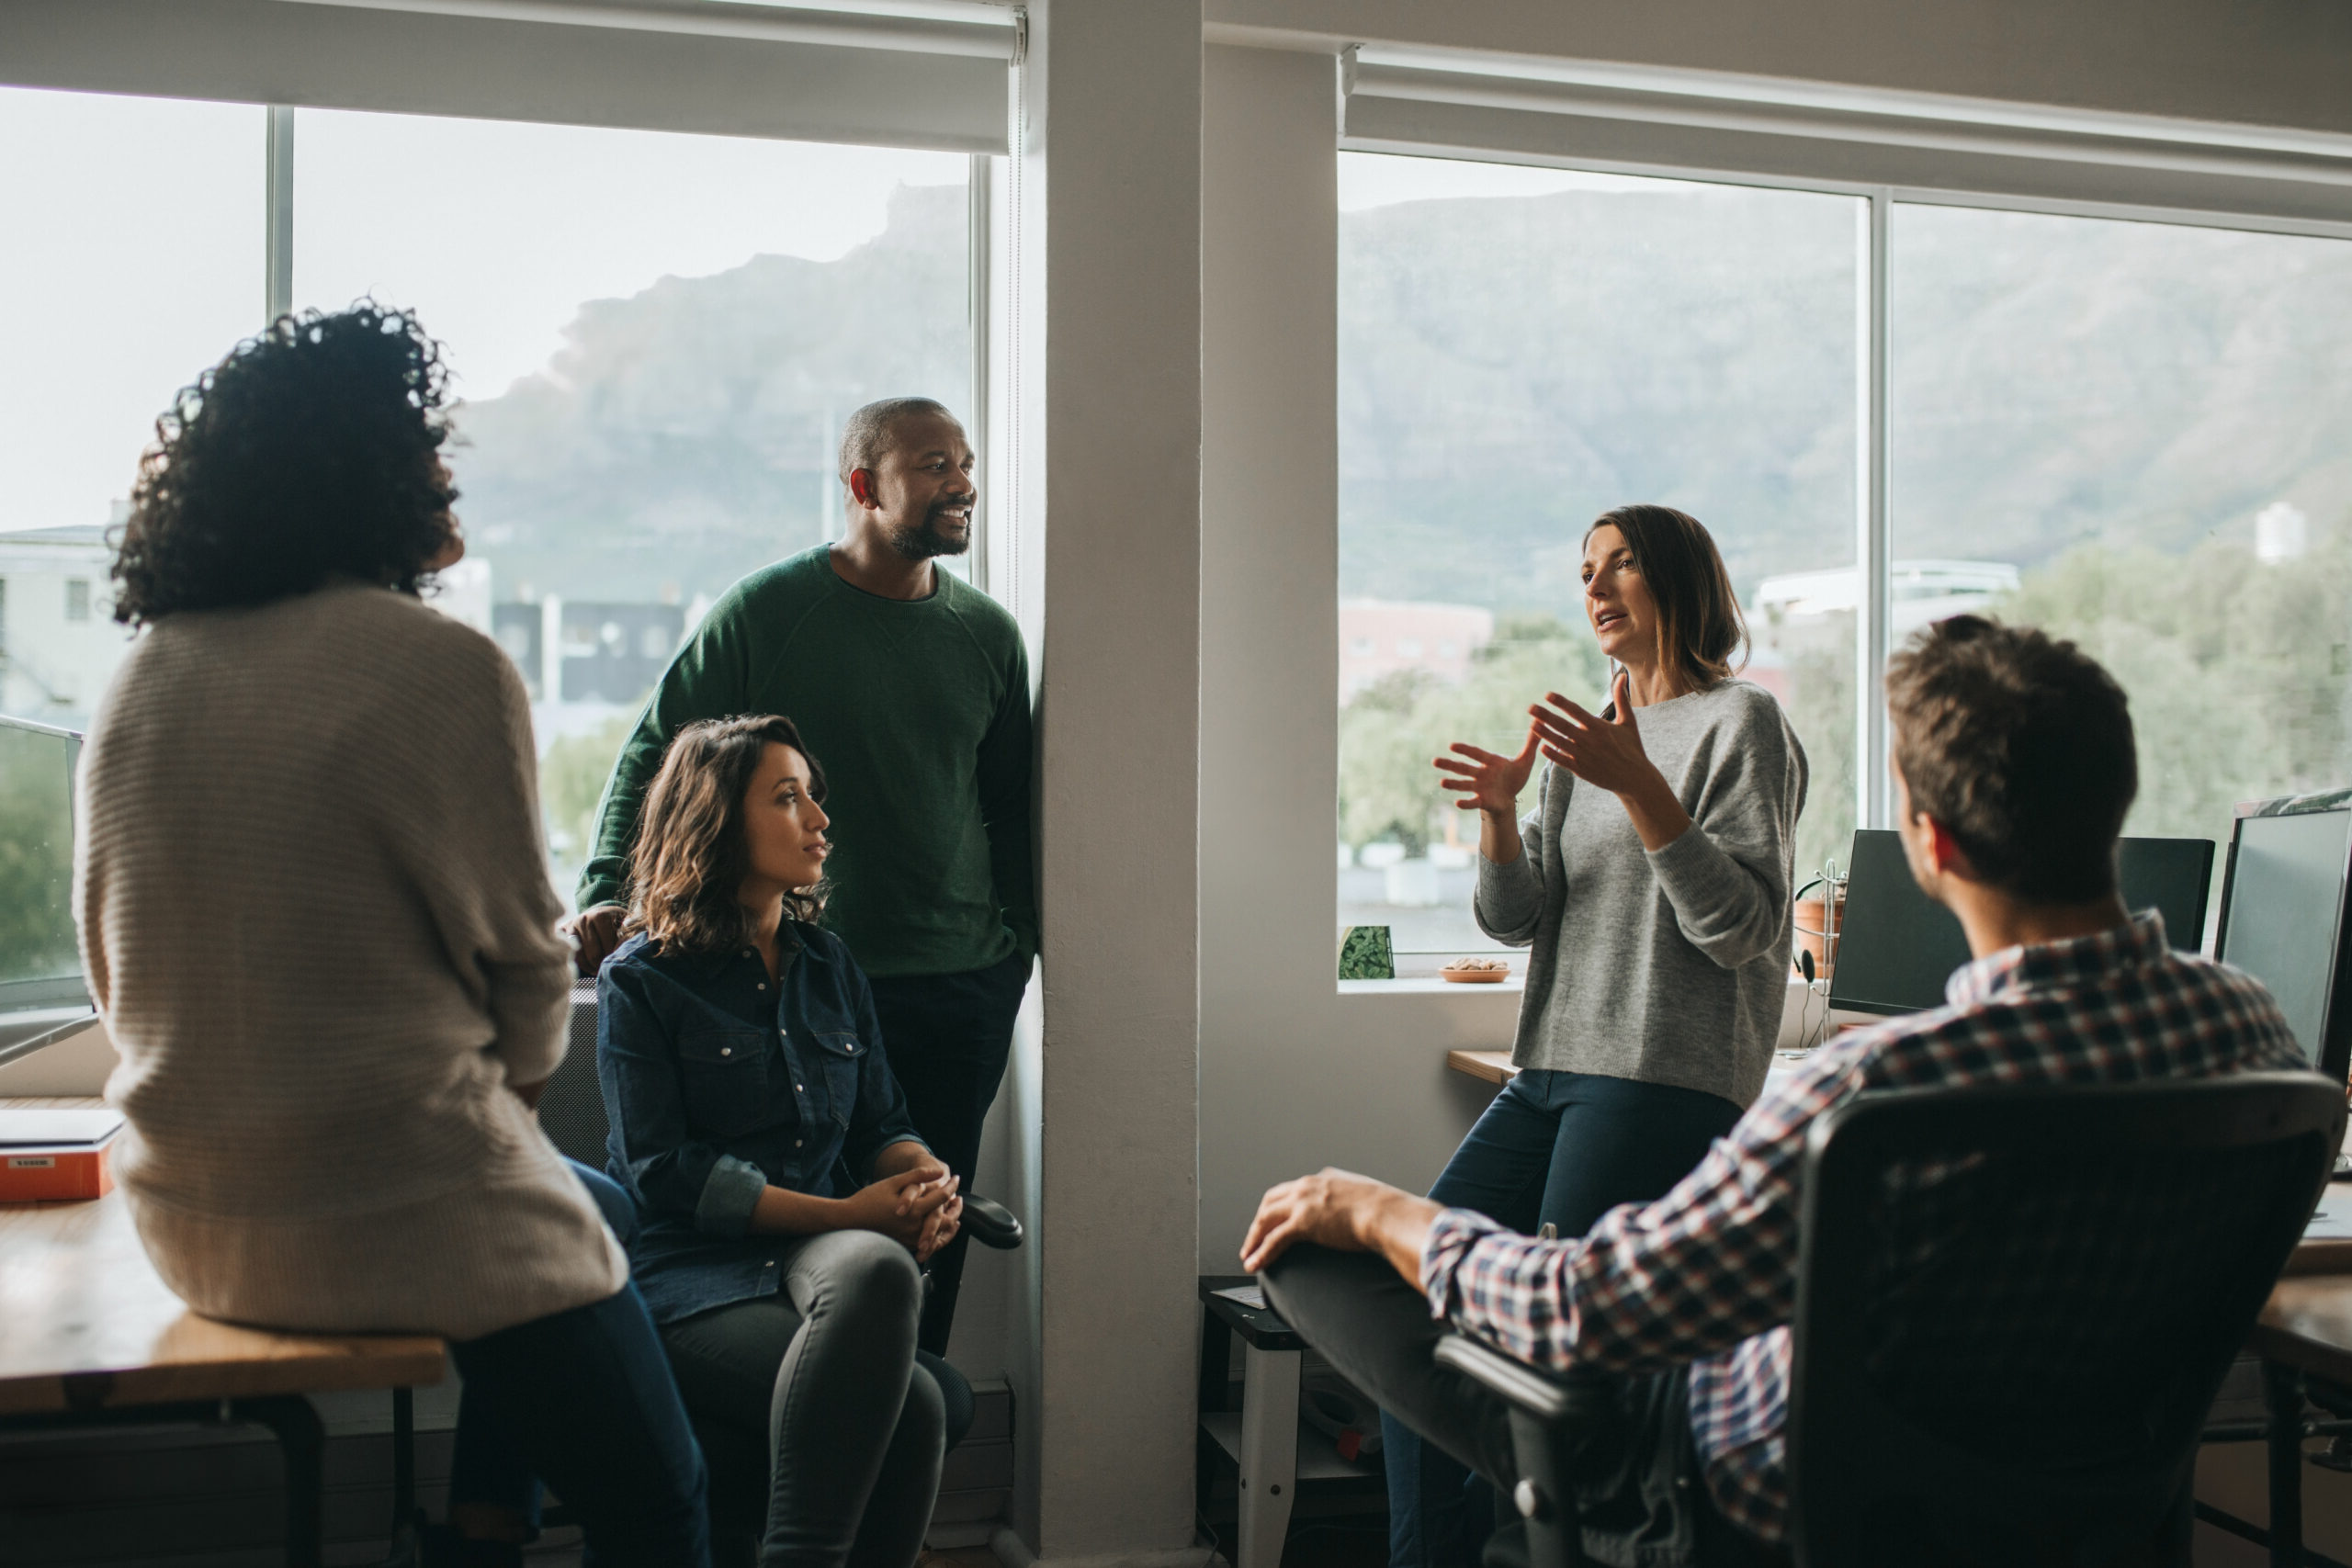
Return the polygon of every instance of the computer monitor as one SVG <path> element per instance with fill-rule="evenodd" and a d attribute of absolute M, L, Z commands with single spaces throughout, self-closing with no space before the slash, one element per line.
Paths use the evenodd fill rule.
<path fill-rule="evenodd" d="M 82 738 L 75 732 L 0 716 L 0 1062 L 27 1053 L 86 1025 L 93 1010 L 82 976 L 71 902 L 74 781 Z"/>
<path fill-rule="evenodd" d="M 2347 948 L 2343 939 L 2347 872 L 2352 870 L 2352 790 L 2238 805 L 2225 866 L 2216 956 L 2263 981 L 2276 998 L 2308 1060 L 2334 1081 L 2344 1082 L 2352 1055 L 2352 985 L 2346 985 Z"/>
<path fill-rule="evenodd" d="M 1841 932 L 1830 981 L 1829 1008 L 1888 1015 L 1943 1006 L 1948 977 L 1972 957 L 1957 918 L 1917 888 L 1895 831 L 1862 829 L 1854 836 Z M 2200 947 L 2214 850 L 2210 840 L 2128 838 L 2118 840 L 2119 886 L 2128 908 L 2154 908 L 2163 915 L 2170 945 L 2192 953 Z"/>

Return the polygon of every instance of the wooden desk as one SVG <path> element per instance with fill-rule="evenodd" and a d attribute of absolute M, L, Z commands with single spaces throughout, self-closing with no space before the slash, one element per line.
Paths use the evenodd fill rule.
<path fill-rule="evenodd" d="M 397 1525 L 406 1524 L 413 1496 L 412 1387 L 437 1383 L 444 1377 L 444 1342 L 429 1337 L 284 1335 L 220 1323 L 192 1314 L 158 1278 L 139 1240 L 119 1191 L 93 1201 L 0 1205 L 0 1427 L 15 1429 L 170 1422 L 259 1424 L 276 1434 L 287 1458 L 289 1564 L 316 1564 L 321 1558 L 320 1467 L 324 1431 L 305 1393 L 331 1390 L 382 1389 L 394 1395 Z M 0 1105 L 94 1106 L 97 1100 L 14 1100 Z"/>
<path fill-rule="evenodd" d="M 1452 1049 L 1447 1054 L 1446 1064 L 1449 1069 L 1485 1081 L 1499 1085 L 1509 1083 L 1519 1072 L 1510 1061 L 1511 1053 L 1506 1050 L 1483 1050 Z"/>
<path fill-rule="evenodd" d="M 2306 1374 L 2315 1374 L 2335 1382 L 2352 1384 L 2352 1276 L 2314 1274 L 2280 1280 L 2257 1321 L 2252 1346 L 2262 1360 L 2268 1432 L 2269 1560 L 2275 1568 L 2300 1568 L 2304 1562 L 2301 1535 L 2301 1479 Z"/>

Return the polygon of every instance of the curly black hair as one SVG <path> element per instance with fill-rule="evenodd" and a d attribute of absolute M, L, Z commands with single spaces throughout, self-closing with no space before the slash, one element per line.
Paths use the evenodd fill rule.
<path fill-rule="evenodd" d="M 156 423 L 157 441 L 142 454 L 128 521 L 116 542 L 114 618 L 140 626 L 177 611 L 256 605 L 314 590 L 336 573 L 415 593 L 453 534 L 456 489 L 437 454 L 448 433 L 442 412 L 448 378 L 440 346 L 410 312 L 363 299 L 343 312 L 284 315 L 179 391 Z"/>

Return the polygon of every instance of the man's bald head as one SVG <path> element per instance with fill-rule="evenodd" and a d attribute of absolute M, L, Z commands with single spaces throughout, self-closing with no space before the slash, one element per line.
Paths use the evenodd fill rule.
<path fill-rule="evenodd" d="M 971 476 L 976 458 L 959 423 L 942 403 L 924 398 L 899 398 L 872 402 L 855 412 L 843 430 L 840 476 L 849 494 L 853 536 L 873 530 L 897 554 L 909 561 L 962 553 L 969 547 L 978 496 Z"/>
<path fill-rule="evenodd" d="M 876 468 L 883 456 L 892 448 L 899 424 L 918 416 L 939 418 L 961 424 L 945 406 L 933 399 L 916 397 L 900 397 L 875 400 L 854 411 L 844 425 L 839 451 L 839 478 L 845 486 L 853 470 Z"/>

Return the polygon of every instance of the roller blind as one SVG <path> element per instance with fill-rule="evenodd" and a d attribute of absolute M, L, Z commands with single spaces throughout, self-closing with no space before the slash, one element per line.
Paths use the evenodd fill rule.
<path fill-rule="evenodd" d="M 0 85 L 1001 153 L 1006 151 L 1010 65 L 1018 51 L 1018 13 L 1009 6 L 942 5 L 856 10 L 696 0 L 11 0 L 0 8 Z"/>
<path fill-rule="evenodd" d="M 1351 149 L 1462 154 L 1516 153 L 1653 170 L 1751 174 L 1804 182 L 2201 210 L 2302 221 L 2352 221 L 2352 137 L 2147 118 L 1738 77 L 1613 66 L 1476 61 L 1363 48 L 1343 63 L 1343 141 Z"/>

